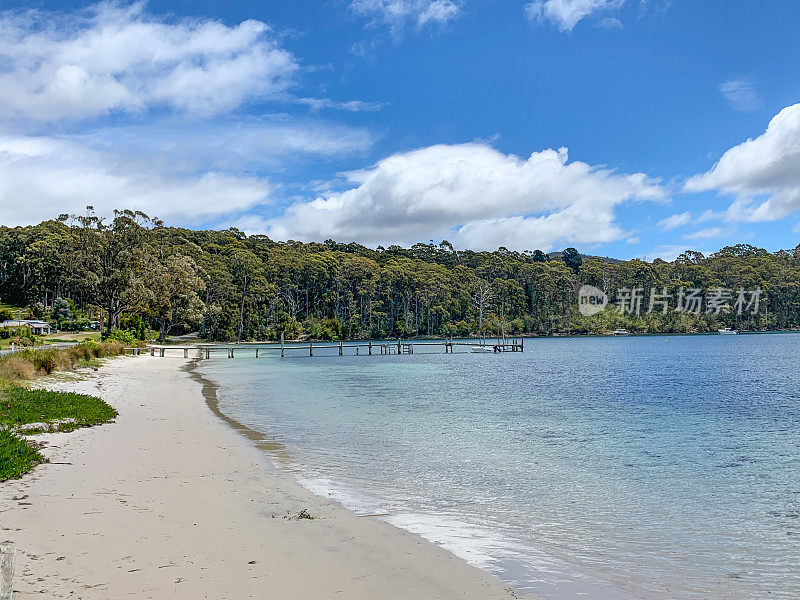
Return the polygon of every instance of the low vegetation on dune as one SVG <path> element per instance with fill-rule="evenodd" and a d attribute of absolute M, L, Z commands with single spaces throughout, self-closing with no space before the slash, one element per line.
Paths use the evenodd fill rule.
<path fill-rule="evenodd" d="M 80 366 L 90 365 L 95 359 L 117 356 L 124 353 L 125 345 L 120 342 L 111 340 L 99 343 L 92 340 L 88 340 L 67 348 L 29 349 L 0 358 L 0 385 L 31 379 L 38 374 L 50 374 L 57 371 L 68 371 Z"/>
<path fill-rule="evenodd" d="M 28 444 L 25 440 L 4 429 L 0 429 L 0 481 L 17 478 L 30 470 L 44 459 L 37 449 Z"/>
<path fill-rule="evenodd" d="M 44 390 L 33 390 L 16 386 L 8 386 L 0 391 L 0 427 L 15 429 L 31 423 L 38 424 L 37 431 L 53 429 L 60 431 L 71 431 L 75 429 L 107 422 L 117 415 L 117 411 L 97 397 L 74 393 L 69 393 Z M 27 427 L 25 432 L 32 432 Z"/>
<path fill-rule="evenodd" d="M 84 342 L 73 347 L 61 349 L 27 350 L 0 358 L 0 481 L 19 477 L 44 460 L 41 454 L 24 436 L 36 433 L 56 431 L 66 432 L 111 421 L 117 414 L 116 410 L 100 399 L 87 395 L 26 388 L 24 382 L 37 376 L 93 364 L 99 358 L 118 356 L 124 352 L 124 345 L 117 342 Z"/>

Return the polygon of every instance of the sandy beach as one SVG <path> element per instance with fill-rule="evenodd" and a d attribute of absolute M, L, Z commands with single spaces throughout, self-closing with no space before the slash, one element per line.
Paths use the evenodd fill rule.
<path fill-rule="evenodd" d="M 433 544 L 372 517 L 358 517 L 326 499 L 315 496 L 278 469 L 256 444 L 212 412 L 203 395 L 203 384 L 184 368 L 188 360 L 144 357 L 117 359 L 82 379 L 47 381 L 47 387 L 99 395 L 120 411 L 116 422 L 71 433 L 37 436 L 49 461 L 21 479 L 0 484 L 0 542 L 18 548 L 14 598 L 168 598 L 391 599 L 484 599 L 517 597 L 506 585 Z M 314 520 L 295 518 L 304 509 Z"/>

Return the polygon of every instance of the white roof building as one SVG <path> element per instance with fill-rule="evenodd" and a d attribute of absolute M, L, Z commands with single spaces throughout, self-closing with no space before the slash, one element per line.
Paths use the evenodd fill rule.
<path fill-rule="evenodd" d="M 8 320 L 0 323 L 0 327 L 15 328 L 24 327 L 28 327 L 34 335 L 48 335 L 53 332 L 50 324 L 44 321 L 36 320 Z"/>

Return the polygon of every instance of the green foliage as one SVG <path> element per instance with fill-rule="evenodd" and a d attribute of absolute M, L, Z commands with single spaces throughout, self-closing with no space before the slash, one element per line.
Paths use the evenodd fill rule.
<path fill-rule="evenodd" d="M 53 308 L 53 319 L 61 323 L 71 320 L 73 317 L 73 309 L 70 302 L 67 300 L 59 297 L 54 300 L 52 310 Z"/>
<path fill-rule="evenodd" d="M 39 452 L 24 440 L 4 429 L 0 429 L 0 482 L 17 478 L 29 471 L 37 464 L 42 462 L 43 458 Z M 2 415 L 4 407 L 0 407 L 0 415 Z"/>
<path fill-rule="evenodd" d="M 577 249 L 573 248 L 568 248 L 563 251 L 562 259 L 563 257 L 564 262 L 575 274 L 579 273 L 583 260 L 580 254 Z"/>
<path fill-rule="evenodd" d="M 98 398 L 80 394 L 40 390 L 33 390 L 16 386 L 0 387 L 0 481 L 19 477 L 44 460 L 41 454 L 17 434 L 12 433 L 14 428 L 33 423 L 43 423 L 42 430 L 72 431 L 77 428 L 90 426 L 107 422 L 117 416 L 116 410 Z M 37 430 L 26 430 L 26 433 L 33 433 Z M 19 361 L 18 356 L 13 359 Z"/>
<path fill-rule="evenodd" d="M 323 243 L 276 242 L 262 235 L 247 236 L 239 231 L 196 231 L 168 227 L 140 213 L 120 210 L 109 224 L 90 213 L 69 224 L 52 220 L 32 227 L 0 228 L 0 297 L 17 305 L 34 305 L 33 312 L 49 312 L 49 306 L 35 306 L 62 297 L 69 301 L 74 324 L 101 319 L 107 334 L 131 345 L 127 332 L 137 340 L 153 338 L 153 329 L 161 336 L 198 330 L 211 341 L 307 337 L 319 339 L 444 335 L 476 335 L 479 331 L 535 334 L 607 332 L 621 326 L 636 331 L 704 331 L 727 325 L 750 330 L 800 327 L 800 249 L 772 253 L 747 245 L 730 246 L 710 256 L 688 251 L 673 262 L 620 261 L 583 256 L 572 247 L 551 260 L 541 251 L 517 253 L 502 247 L 493 252 L 456 251 L 449 243 L 371 248 L 327 240 Z M 756 315 L 643 315 L 637 318 L 618 314 L 582 318 L 577 311 L 577 290 L 586 283 L 610 292 L 623 288 L 699 287 L 762 288 L 767 308 Z"/>
<path fill-rule="evenodd" d="M 117 416 L 117 411 L 100 399 L 92 396 L 44 390 L 33 390 L 16 386 L 8 386 L 0 390 L 0 426 L 11 427 L 32 423 L 50 423 L 57 420 L 70 419 L 70 423 L 60 423 L 59 428 L 60 432 L 107 422 Z"/>
<path fill-rule="evenodd" d="M 117 329 L 115 329 L 107 332 L 103 337 L 104 340 L 112 340 L 120 342 L 130 347 L 132 346 L 136 346 L 137 342 L 137 337 L 133 331 Z"/>

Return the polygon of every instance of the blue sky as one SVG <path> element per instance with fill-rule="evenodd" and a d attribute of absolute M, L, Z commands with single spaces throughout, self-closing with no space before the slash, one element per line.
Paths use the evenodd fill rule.
<path fill-rule="evenodd" d="M 685 248 L 711 252 L 729 243 L 747 242 L 773 250 L 796 247 L 800 233 L 800 105 L 800 3 L 768 0 L 350 0 L 223 3 L 199 0 L 139 3 L 6 2 L 0 22 L 0 222 L 11 225 L 35 222 L 93 204 L 101 213 L 122 206 L 142 209 L 175 225 L 234 227 L 283 239 L 359 241 L 371 245 L 448 239 L 458 247 L 555 250 L 574 245 L 584 252 L 623 257 L 671 258 Z"/>

